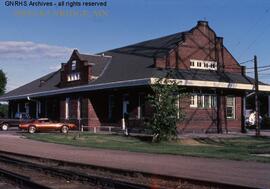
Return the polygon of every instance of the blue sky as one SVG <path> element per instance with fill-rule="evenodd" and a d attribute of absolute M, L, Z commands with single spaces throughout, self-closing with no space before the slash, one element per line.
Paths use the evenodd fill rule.
<path fill-rule="evenodd" d="M 108 6 L 104 8 L 63 8 L 63 10 L 69 10 L 78 11 L 87 10 L 91 14 L 87 16 L 57 16 L 53 15 L 41 16 L 15 16 L 15 11 L 27 10 L 33 12 L 55 10 L 57 8 L 38 8 L 6 7 L 3 0 L 0 4 L 0 68 L 7 72 L 8 80 L 7 90 L 10 90 L 35 79 L 41 76 L 58 69 L 61 62 L 65 62 L 68 58 L 73 48 L 77 48 L 80 52 L 89 53 L 94 53 L 161 36 L 187 30 L 195 26 L 198 20 L 207 20 L 212 28 L 216 31 L 217 35 L 224 37 L 224 44 L 239 62 L 252 59 L 255 54 L 258 56 L 259 66 L 270 65 L 270 52 L 269 48 L 270 40 L 270 1 L 266 0 L 225 0 L 221 1 L 215 0 L 127 0 L 107 0 Z M 270 72 L 261 72 L 260 79 L 270 83 Z M 108 14 L 104 16 L 93 16 L 92 11 L 104 11 Z M 252 68 L 252 63 L 248 63 L 247 66 Z"/>

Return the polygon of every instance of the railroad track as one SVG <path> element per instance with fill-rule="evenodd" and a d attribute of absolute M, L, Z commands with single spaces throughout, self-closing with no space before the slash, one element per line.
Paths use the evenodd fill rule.
<path fill-rule="evenodd" d="M 82 164 L 63 161 L 14 153 L 10 152 L 0 151 L 0 175 L 8 175 L 4 177 L 17 179 L 19 183 L 23 183 L 26 188 L 82 188 L 95 188 L 118 189 L 144 189 L 153 188 L 157 189 L 168 188 L 177 188 L 182 189 L 193 188 L 208 189 L 206 188 L 217 189 L 256 189 L 252 187 L 229 184 L 184 178 L 173 177 L 134 171 L 117 169 L 99 166 Z M 32 178 L 33 172 L 38 172 L 45 181 L 43 182 L 36 182 L 36 178 Z M 21 169 L 25 174 L 32 173 L 28 176 L 23 176 L 18 173 Z M 50 183 L 49 180 L 55 180 L 56 183 Z M 1 167 L 3 170 L 7 174 L 1 172 Z M 40 185 L 40 187 L 35 186 L 35 184 Z"/>
<path fill-rule="evenodd" d="M 29 188 L 48 189 L 52 189 L 44 185 L 42 185 L 32 181 L 30 178 L 23 175 L 17 174 L 0 168 L 0 176 L 5 179 L 7 180 L 11 180 L 12 182 L 12 184 L 16 184 L 18 186 L 22 188 Z"/>

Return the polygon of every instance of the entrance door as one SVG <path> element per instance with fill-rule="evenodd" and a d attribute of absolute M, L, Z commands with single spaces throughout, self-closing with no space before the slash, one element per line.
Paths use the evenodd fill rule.
<path fill-rule="evenodd" d="M 122 129 L 125 130 L 126 126 L 125 121 L 124 117 L 125 119 L 125 114 L 129 114 L 129 102 L 128 95 L 124 95 L 123 98 L 123 104 L 122 111 L 123 109 L 122 114 Z"/>

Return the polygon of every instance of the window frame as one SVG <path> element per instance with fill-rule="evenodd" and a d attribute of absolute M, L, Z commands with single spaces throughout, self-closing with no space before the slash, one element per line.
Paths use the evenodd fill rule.
<path fill-rule="evenodd" d="M 215 61 L 206 60 L 202 60 L 190 59 L 190 68 L 193 69 L 211 70 L 215 71 L 216 69 L 217 71 L 217 62 Z"/>
<path fill-rule="evenodd" d="M 232 119 L 230 120 L 236 119 L 236 100 L 235 96 L 229 95 L 230 96 L 226 96 L 226 118 L 228 119 Z M 233 116 L 228 117 L 228 108 L 232 108 L 232 114 Z M 232 98 L 233 105 L 228 106 L 228 98 Z"/>
<path fill-rule="evenodd" d="M 217 95 L 215 94 L 204 93 L 200 93 L 196 94 L 197 93 L 192 93 L 190 96 L 190 108 L 208 109 L 216 108 L 217 104 Z M 204 97 L 208 96 L 208 107 L 205 106 L 206 98 Z M 199 106 L 199 100 L 200 99 L 201 99 L 201 103 L 200 104 L 202 104 L 202 106 Z M 193 100 L 194 104 L 191 103 Z"/>
<path fill-rule="evenodd" d="M 77 69 L 77 61 L 76 60 L 72 60 L 71 65 L 71 70 L 74 71 Z"/>
<path fill-rule="evenodd" d="M 67 80 L 68 82 L 77 81 L 81 79 L 80 77 L 80 73 L 79 72 L 75 72 L 75 73 L 68 74 L 67 76 Z"/>

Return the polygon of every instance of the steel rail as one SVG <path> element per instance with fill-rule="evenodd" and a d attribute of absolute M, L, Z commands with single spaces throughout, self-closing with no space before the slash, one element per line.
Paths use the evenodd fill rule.
<path fill-rule="evenodd" d="M 0 155 L 0 161 L 3 162 L 18 166 L 21 166 L 45 172 L 47 174 L 64 178 L 83 182 L 87 182 L 98 186 L 121 189 L 149 189 L 152 187 L 150 186 L 141 184 L 137 184 L 128 182 L 121 181 L 103 177 L 90 175 L 73 171 L 46 166 L 21 160 L 17 160 L 17 159 Z"/>
<path fill-rule="evenodd" d="M 37 168 L 45 170 L 50 171 L 56 175 L 59 174 L 59 176 L 64 175 L 73 177 L 77 174 L 77 179 L 83 181 L 89 181 L 93 183 L 98 184 L 104 182 L 106 187 L 112 185 L 110 184 L 114 183 L 115 188 L 123 189 L 121 188 L 134 189 L 140 189 L 151 188 L 151 186 L 143 185 L 120 181 L 116 181 L 108 178 L 95 176 L 73 171 L 66 170 L 53 167 L 43 166 L 45 165 L 36 164 L 10 157 L 11 156 L 20 157 L 32 160 L 37 160 L 43 163 L 50 163 L 62 166 L 69 166 L 75 168 L 81 167 L 84 168 L 88 168 L 94 170 L 99 170 L 108 171 L 119 175 L 123 175 L 134 176 L 139 174 L 143 176 L 143 177 L 152 178 L 162 179 L 172 181 L 184 183 L 188 183 L 196 185 L 208 186 L 210 188 L 235 189 L 260 189 L 257 187 L 253 187 L 234 184 L 219 182 L 203 180 L 190 178 L 178 177 L 156 174 L 149 173 L 129 170 L 119 169 L 101 166 L 70 162 L 66 161 L 47 158 L 40 157 L 12 152 L 2 151 L 0 149 L 0 162 L 2 158 L 10 162 L 15 163 L 19 163 L 27 165 L 30 167 Z"/>
<path fill-rule="evenodd" d="M 40 184 L 32 181 L 31 180 L 30 178 L 23 175 L 18 174 L 4 169 L 0 168 L 0 176 L 6 178 L 6 179 L 11 181 L 14 182 L 19 185 L 19 187 L 23 188 L 32 189 L 51 189 L 51 188 Z"/>

